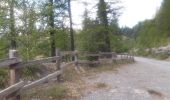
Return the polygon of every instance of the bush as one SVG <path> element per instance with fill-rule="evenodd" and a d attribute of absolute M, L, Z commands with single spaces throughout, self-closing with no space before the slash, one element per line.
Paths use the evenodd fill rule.
<path fill-rule="evenodd" d="M 168 54 L 164 53 L 160 54 L 153 54 L 151 57 L 161 60 L 167 59 L 169 56 Z"/>

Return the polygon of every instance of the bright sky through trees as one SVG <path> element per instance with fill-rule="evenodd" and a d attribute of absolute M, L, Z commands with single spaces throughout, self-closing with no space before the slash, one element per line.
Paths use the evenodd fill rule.
<path fill-rule="evenodd" d="M 159 8 L 161 4 L 162 0 L 121 0 L 121 4 L 124 8 L 122 10 L 122 14 L 119 19 L 119 25 L 121 26 L 125 26 L 132 27 L 138 23 L 140 21 L 142 21 L 146 19 L 150 19 L 153 18 Z M 72 7 L 73 11 L 73 19 L 75 26 L 75 28 L 81 28 L 82 17 L 84 10 L 85 7 L 84 6 L 81 2 L 77 0 L 78 1 L 74 1 L 72 2 L 73 8 Z M 87 2 L 88 2 L 91 9 L 89 9 L 89 10 L 93 12 L 94 11 L 90 10 L 95 6 L 95 1 L 91 0 L 83 0 Z M 95 14 L 91 14 L 91 16 L 95 16 Z"/>

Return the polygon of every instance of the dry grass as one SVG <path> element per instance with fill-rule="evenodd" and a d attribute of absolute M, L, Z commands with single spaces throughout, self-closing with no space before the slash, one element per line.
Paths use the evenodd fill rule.
<path fill-rule="evenodd" d="M 96 88 L 106 88 L 107 86 L 107 84 L 106 83 L 102 83 L 100 82 L 96 84 Z"/>
<path fill-rule="evenodd" d="M 63 83 L 52 82 L 36 87 L 35 88 L 28 91 L 25 91 L 24 95 L 23 93 L 22 96 L 22 100 L 35 100 L 33 99 L 38 100 L 80 100 L 80 98 L 82 94 L 82 90 L 84 90 L 83 88 L 85 87 L 84 83 L 85 83 L 81 78 L 82 75 L 79 74 L 75 71 L 73 66 L 69 66 L 64 72 L 63 76 L 62 74 Z"/>
<path fill-rule="evenodd" d="M 20 99 L 25 100 L 35 100 L 33 99 L 38 100 L 61 100 L 67 97 L 67 95 L 68 89 L 63 85 L 55 83 L 47 83 L 49 84 L 41 85 L 33 89 L 27 91 L 26 90 L 24 94 L 22 94 L 22 98 Z"/>
<path fill-rule="evenodd" d="M 154 96 L 163 97 L 163 94 L 157 91 L 150 89 L 148 90 L 147 90 L 149 94 L 153 95 Z"/>
<path fill-rule="evenodd" d="M 93 86 L 88 86 L 90 85 L 84 82 L 83 77 L 89 76 L 92 75 L 105 71 L 112 71 L 116 73 L 117 72 L 117 68 L 121 66 L 117 65 L 101 65 L 103 66 L 95 67 L 82 67 L 85 69 L 86 73 L 77 73 L 74 68 L 74 66 L 71 66 L 67 67 L 62 76 L 63 80 L 63 83 L 59 84 L 56 82 L 51 82 L 47 84 L 42 85 L 30 90 L 25 92 L 25 94 L 22 94 L 22 100 L 58 100 L 80 100 L 85 90 L 90 91 L 91 91 L 99 89 L 108 87 L 108 85 L 104 83 L 98 83 Z"/>
<path fill-rule="evenodd" d="M 94 67 L 85 67 L 86 72 L 89 72 L 85 74 L 88 76 L 92 75 L 90 74 L 94 74 L 97 73 L 95 74 L 100 73 L 106 71 L 111 71 L 115 73 L 117 73 L 118 70 L 117 69 L 121 66 L 119 65 L 100 65 L 102 66 Z"/>

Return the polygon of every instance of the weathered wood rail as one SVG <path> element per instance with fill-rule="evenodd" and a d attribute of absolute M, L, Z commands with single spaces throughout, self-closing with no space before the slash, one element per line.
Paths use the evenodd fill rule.
<path fill-rule="evenodd" d="M 112 62 L 116 63 L 119 61 L 134 61 L 134 59 L 133 55 L 127 54 L 128 53 L 120 54 L 119 55 L 113 52 L 102 52 L 96 53 L 80 52 L 76 51 L 72 52 L 71 51 L 63 52 L 59 53 L 61 52 L 58 50 L 56 50 L 56 56 L 54 57 L 44 58 L 42 59 L 29 61 L 25 62 L 20 58 L 17 50 L 10 50 L 9 53 L 9 57 L 8 59 L 0 60 L 0 68 L 9 68 L 9 78 L 10 76 L 9 82 L 10 86 L 7 88 L 1 91 L 0 92 L 0 100 L 8 100 L 6 99 L 15 100 L 20 100 L 20 93 L 21 93 L 26 90 L 33 88 L 39 85 L 47 82 L 51 80 L 52 79 L 57 78 L 58 81 L 60 81 L 60 77 L 62 73 L 63 73 L 65 68 L 73 64 L 75 64 L 76 69 L 81 69 L 79 65 L 80 64 L 87 64 L 99 63 L 101 62 L 103 58 L 107 57 L 109 55 Z M 20 69 L 23 68 L 34 65 L 40 65 L 44 63 L 48 63 L 49 62 L 55 62 L 56 71 L 55 72 L 44 77 L 40 79 L 30 83 L 25 82 L 21 81 L 20 76 Z M 90 57 L 97 57 L 100 58 L 96 61 L 79 60 L 80 55 L 81 56 Z M 61 62 L 65 62 L 64 64 Z"/>

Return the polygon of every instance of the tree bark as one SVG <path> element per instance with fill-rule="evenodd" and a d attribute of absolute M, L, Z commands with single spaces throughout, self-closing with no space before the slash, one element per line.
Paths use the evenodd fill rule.
<path fill-rule="evenodd" d="M 72 13 L 71 6 L 71 2 L 72 1 L 68 0 L 68 10 L 69 14 L 70 26 L 70 38 L 71 42 L 70 40 L 71 44 L 71 51 L 74 51 L 75 50 L 74 39 L 73 25 L 72 18 Z"/>
<path fill-rule="evenodd" d="M 10 27 L 9 25 L 10 31 L 10 37 L 11 45 L 11 49 L 16 49 L 17 45 L 16 40 L 16 35 L 17 37 L 15 27 L 15 22 L 14 9 L 14 4 L 15 4 L 14 0 L 11 0 L 9 4 L 10 6 Z"/>
<path fill-rule="evenodd" d="M 55 48 L 56 50 L 55 43 L 55 37 L 54 24 L 54 13 L 53 8 L 54 10 L 53 5 L 54 5 L 53 0 L 49 0 L 49 9 L 50 7 L 49 11 L 50 9 L 49 13 L 50 11 L 49 15 L 49 19 L 50 33 L 51 47 L 51 56 L 55 56 Z"/>

